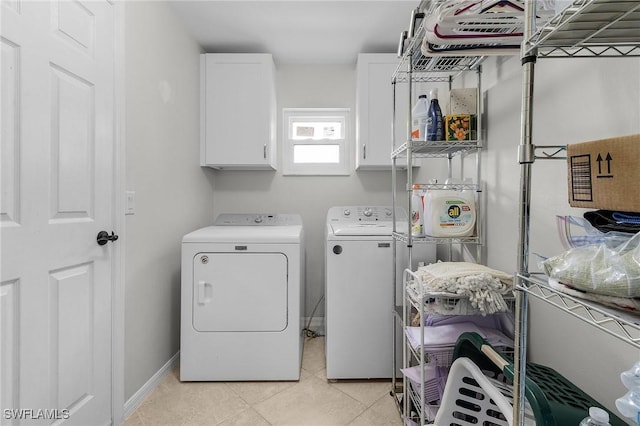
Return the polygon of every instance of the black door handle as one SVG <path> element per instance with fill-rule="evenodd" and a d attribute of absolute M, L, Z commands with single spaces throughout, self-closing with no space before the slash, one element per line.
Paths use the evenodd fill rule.
<path fill-rule="evenodd" d="M 100 246 L 104 245 L 108 242 L 111 241 L 115 241 L 119 238 L 117 234 L 116 236 L 113 230 L 110 236 L 107 231 L 100 231 L 97 236 L 97 242 Z"/>

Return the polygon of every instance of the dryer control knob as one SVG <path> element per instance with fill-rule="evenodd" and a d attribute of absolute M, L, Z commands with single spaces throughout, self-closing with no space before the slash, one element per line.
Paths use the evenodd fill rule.
<path fill-rule="evenodd" d="M 343 212 L 344 216 L 350 216 L 351 214 L 351 213 L 350 209 L 345 209 Z"/>
<path fill-rule="evenodd" d="M 364 216 L 369 217 L 371 217 L 373 213 L 373 210 L 370 208 L 365 208 L 365 210 L 363 212 Z"/>
<path fill-rule="evenodd" d="M 262 223 L 263 220 L 262 217 L 259 216 L 255 218 L 254 221 L 254 222 L 260 224 L 258 223 Z"/>

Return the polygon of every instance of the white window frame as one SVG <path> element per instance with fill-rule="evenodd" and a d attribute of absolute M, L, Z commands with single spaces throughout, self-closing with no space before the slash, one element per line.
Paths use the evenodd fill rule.
<path fill-rule="evenodd" d="M 282 129 L 283 145 L 283 175 L 351 175 L 349 148 L 351 139 L 350 108 L 283 108 L 283 125 Z M 316 122 L 338 122 L 342 123 L 343 130 L 341 138 L 320 138 L 294 139 L 293 128 L 293 123 L 305 121 Z M 339 152 L 339 161 L 335 163 L 294 163 L 294 151 L 296 147 L 301 145 L 337 145 Z"/>

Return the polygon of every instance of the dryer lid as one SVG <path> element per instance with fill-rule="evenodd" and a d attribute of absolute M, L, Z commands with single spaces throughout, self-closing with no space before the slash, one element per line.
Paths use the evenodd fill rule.
<path fill-rule="evenodd" d="M 296 214 L 265 214 L 261 213 L 243 214 L 229 214 L 225 213 L 219 215 L 214 223 L 217 226 L 281 226 L 302 225 L 302 221 L 300 215 Z"/>
<path fill-rule="evenodd" d="M 303 236 L 303 229 L 301 225 L 281 226 L 215 226 L 215 225 L 196 230 L 184 236 L 182 240 L 183 243 L 220 243 L 243 244 L 257 243 L 262 244 L 276 244 L 280 243 L 289 244 L 301 244 Z"/>

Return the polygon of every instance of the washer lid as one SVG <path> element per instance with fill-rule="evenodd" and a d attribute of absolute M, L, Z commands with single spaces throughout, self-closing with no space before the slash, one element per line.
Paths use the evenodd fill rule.
<path fill-rule="evenodd" d="M 383 222 L 375 222 L 353 223 L 334 223 L 330 224 L 333 234 L 337 236 L 391 236 L 393 229 L 392 222 L 388 221 Z"/>
<path fill-rule="evenodd" d="M 328 236 L 391 236 L 393 232 L 393 209 L 389 206 L 336 206 L 330 208 L 327 213 L 327 230 Z M 406 229 L 407 218 L 406 214 L 402 208 L 396 207 L 397 230 Z"/>

